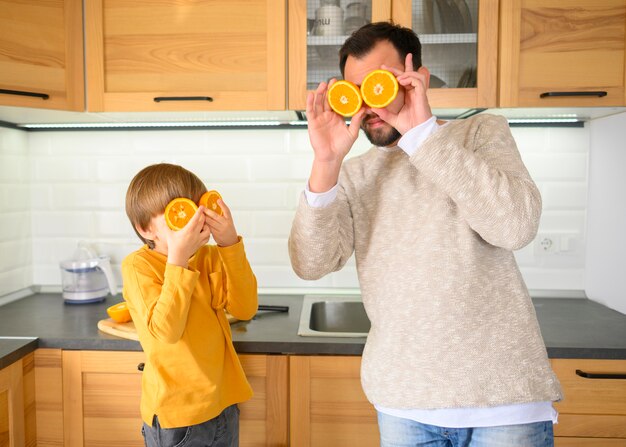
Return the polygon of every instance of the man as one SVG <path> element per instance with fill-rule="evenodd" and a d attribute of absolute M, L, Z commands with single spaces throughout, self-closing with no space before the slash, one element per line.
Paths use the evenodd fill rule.
<path fill-rule="evenodd" d="M 432 115 L 426 94 L 430 73 L 421 64 L 421 45 L 412 30 L 387 23 L 364 25 L 347 40 L 340 51 L 340 68 L 345 79 L 358 85 L 370 71 L 382 68 L 394 72 L 400 85 L 398 97 L 385 109 L 361 108 L 348 125 L 330 109 L 325 96 L 329 86 L 323 82 L 307 99 L 307 118 L 314 159 L 308 185 L 300 201 L 288 244 L 294 271 L 304 279 L 317 279 L 342 267 L 354 251 L 363 301 L 372 324 L 363 355 L 361 378 L 364 391 L 377 410 L 382 446 L 553 446 L 552 424 L 557 418 L 551 402 L 561 398 L 560 385 L 549 364 L 534 309 L 512 252 L 528 244 L 535 237 L 541 212 L 541 198 L 520 157 L 505 118 L 482 114 L 465 120 L 442 122 Z M 361 128 L 375 147 L 343 163 Z"/>

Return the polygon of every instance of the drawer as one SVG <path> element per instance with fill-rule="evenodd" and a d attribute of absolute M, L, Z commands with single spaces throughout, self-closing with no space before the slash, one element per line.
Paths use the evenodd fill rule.
<path fill-rule="evenodd" d="M 626 437 L 626 361 L 622 360 L 557 359 L 552 359 L 552 366 L 562 385 L 564 397 L 562 401 L 554 405 L 559 412 L 559 424 L 555 425 L 555 436 L 604 438 L 605 445 L 620 445 Z M 606 438 L 615 438 L 610 444 Z M 579 445 L 562 443 L 558 445 Z"/>

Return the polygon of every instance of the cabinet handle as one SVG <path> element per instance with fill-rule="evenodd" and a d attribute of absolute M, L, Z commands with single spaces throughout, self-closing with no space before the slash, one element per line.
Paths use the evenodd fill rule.
<path fill-rule="evenodd" d="M 213 98 L 212 97 L 204 96 L 190 96 L 186 97 L 184 96 L 180 97 L 176 96 L 171 96 L 173 97 L 155 97 L 154 100 L 155 102 L 170 101 L 205 101 L 212 102 Z"/>
<path fill-rule="evenodd" d="M 145 363 L 141 362 L 143 363 L 139 363 L 137 366 L 138 371 L 143 371 L 144 369 Z"/>
<path fill-rule="evenodd" d="M 576 370 L 575 372 L 578 376 L 589 379 L 613 379 L 622 380 L 626 379 L 626 374 L 620 373 L 610 374 L 612 373 L 590 373 L 580 370 Z"/>
<path fill-rule="evenodd" d="M 577 96 L 593 96 L 602 97 L 607 96 L 607 91 L 575 91 L 573 92 L 546 92 L 539 94 L 540 98 L 551 97 Z"/>
<path fill-rule="evenodd" d="M 0 94 L 18 95 L 21 96 L 36 97 L 45 100 L 49 99 L 49 95 L 44 93 L 29 92 L 23 91 L 0 89 Z"/>
<path fill-rule="evenodd" d="M 286 306 L 274 305 L 264 305 L 260 304 L 259 306 L 258 304 L 258 310 L 261 311 L 269 311 L 284 312 L 288 312 L 290 307 Z"/>

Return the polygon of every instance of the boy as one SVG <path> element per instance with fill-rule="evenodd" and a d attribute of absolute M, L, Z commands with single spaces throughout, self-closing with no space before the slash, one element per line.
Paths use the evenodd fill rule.
<path fill-rule="evenodd" d="M 123 294 L 138 332 L 140 343 L 147 357 L 142 378 L 141 414 L 144 422 L 142 430 L 146 446 L 175 446 L 185 440 L 185 445 L 238 446 L 238 404 L 250 398 L 252 391 L 234 349 L 225 310 L 238 319 L 249 320 L 257 311 L 257 282 L 246 257 L 242 240 L 237 234 L 229 208 L 220 200 L 223 216 L 201 206 L 186 226 L 179 231 L 169 230 L 164 217 L 165 206 L 174 198 L 185 197 L 197 202 L 207 189 L 198 177 L 180 166 L 168 164 L 156 164 L 143 169 L 131 180 L 126 197 L 126 212 L 135 231 L 145 245 L 125 258 L 122 264 Z M 206 245 L 212 235 L 217 245 Z"/>

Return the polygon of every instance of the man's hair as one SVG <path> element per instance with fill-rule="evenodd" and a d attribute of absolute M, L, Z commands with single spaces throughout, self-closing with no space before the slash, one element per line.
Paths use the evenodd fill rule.
<path fill-rule="evenodd" d="M 407 54 L 413 53 L 413 65 L 415 70 L 421 67 L 422 63 L 421 58 L 421 44 L 418 37 L 413 30 L 390 22 L 376 22 L 365 25 L 353 32 L 349 38 L 345 41 L 339 52 L 341 73 L 344 77 L 344 71 L 348 55 L 358 59 L 367 55 L 379 41 L 389 41 L 397 50 L 401 60 L 403 63 Z"/>
<path fill-rule="evenodd" d="M 141 240 L 153 248 L 153 242 L 145 239 L 140 235 L 136 228 L 147 229 L 152 218 L 164 212 L 165 208 L 170 201 L 178 197 L 185 197 L 197 203 L 202 195 L 207 189 L 201 180 L 193 173 L 180 166 L 166 163 L 147 166 L 134 176 L 127 190 L 125 209 L 134 230 Z"/>

